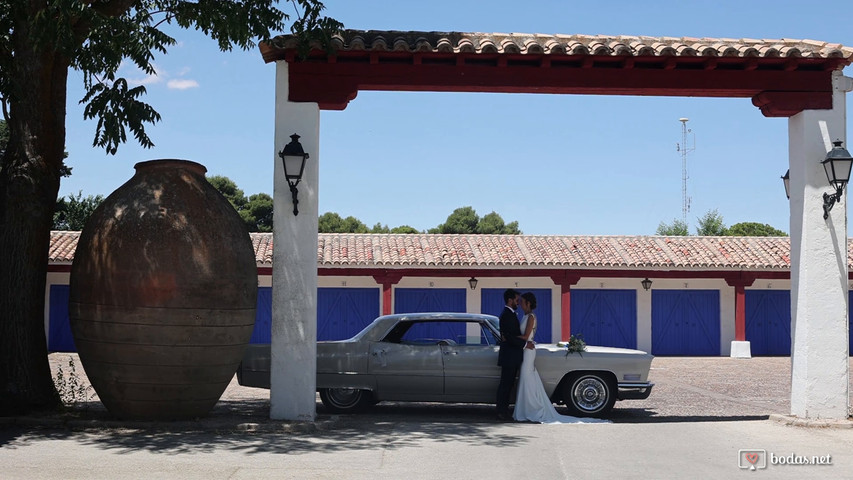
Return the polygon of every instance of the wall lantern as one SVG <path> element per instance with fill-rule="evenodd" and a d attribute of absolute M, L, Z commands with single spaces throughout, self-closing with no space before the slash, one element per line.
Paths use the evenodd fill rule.
<path fill-rule="evenodd" d="M 472 290 L 476 289 L 477 283 L 478 285 L 478 281 L 475 277 L 471 277 L 468 281 L 469 285 Z"/>
<path fill-rule="evenodd" d="M 648 277 L 641 281 L 641 284 L 643 288 L 645 291 L 649 291 L 653 282 L 652 282 Z"/>
<path fill-rule="evenodd" d="M 292 139 L 278 154 L 282 160 L 286 179 L 289 185 L 292 196 L 294 215 L 298 215 L 298 211 L 297 186 L 302 178 L 305 162 L 309 158 L 309 154 L 304 152 L 303 148 L 298 140 L 301 136 L 294 134 L 289 137 Z"/>
<path fill-rule="evenodd" d="M 823 206 L 824 212 L 824 219 L 827 219 L 830 211 L 836 202 L 840 202 L 844 186 L 848 183 L 853 163 L 853 158 L 847 150 L 842 147 L 843 142 L 840 140 L 836 140 L 832 149 L 827 153 L 825 158 L 821 163 L 824 167 L 829 183 L 837 191 L 833 194 L 823 193 L 824 204 Z"/>
<path fill-rule="evenodd" d="M 787 171 L 786 171 L 785 175 L 781 177 L 785 190 L 786 195 L 789 200 L 790 198 L 790 170 L 789 170 Z"/>

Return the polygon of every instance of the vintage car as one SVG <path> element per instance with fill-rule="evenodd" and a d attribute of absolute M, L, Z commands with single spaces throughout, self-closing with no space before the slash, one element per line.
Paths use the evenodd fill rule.
<path fill-rule="evenodd" d="M 381 401 L 494 403 L 500 372 L 498 364 L 499 319 L 493 315 L 456 313 L 417 313 L 380 316 L 350 340 L 317 342 L 317 387 L 323 404 L 332 412 L 356 412 Z M 581 353 L 569 353 L 565 347 L 553 344 L 538 344 L 535 365 L 548 395 L 554 403 L 566 405 L 570 414 L 576 416 L 604 416 L 617 400 L 648 398 L 654 385 L 647 380 L 653 355 L 637 350 L 591 346 Z M 266 388 L 270 387 L 270 345 L 249 345 L 237 373 L 240 385 Z"/>

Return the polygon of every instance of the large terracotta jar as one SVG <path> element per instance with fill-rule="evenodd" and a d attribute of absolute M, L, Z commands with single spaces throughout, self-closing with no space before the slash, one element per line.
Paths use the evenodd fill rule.
<path fill-rule="evenodd" d="M 205 178 L 206 167 L 193 162 L 177 160 L 156 160 L 136 164 L 136 174 L 103 201 L 90 218 L 80 236 L 71 271 L 69 312 L 72 331 L 83 368 L 102 402 L 111 413 L 119 418 L 154 419 L 194 418 L 209 413 L 232 378 L 250 338 L 255 320 L 257 289 L 257 273 L 253 245 L 242 220 L 231 205 Z"/>

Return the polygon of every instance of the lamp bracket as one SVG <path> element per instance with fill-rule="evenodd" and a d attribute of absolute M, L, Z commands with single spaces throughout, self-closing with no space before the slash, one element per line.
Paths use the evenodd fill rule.
<path fill-rule="evenodd" d="M 824 193 L 823 196 L 823 205 L 824 213 L 823 217 L 825 220 L 828 219 L 829 213 L 833 207 L 836 202 L 840 203 L 843 191 L 842 188 L 838 188 L 834 194 Z"/>
<path fill-rule="evenodd" d="M 298 200 L 297 196 L 298 192 L 297 185 L 299 182 L 298 178 L 295 183 L 288 180 L 289 187 L 292 195 L 293 212 L 296 217 L 298 214 Z"/>

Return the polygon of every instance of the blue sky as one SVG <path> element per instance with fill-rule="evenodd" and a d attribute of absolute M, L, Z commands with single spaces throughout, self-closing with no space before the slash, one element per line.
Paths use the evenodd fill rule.
<path fill-rule="evenodd" d="M 787 119 L 763 117 L 749 99 L 384 92 L 360 92 L 344 111 L 321 111 L 320 156 L 320 210 L 355 216 L 367 224 L 410 225 L 422 231 L 442 223 L 456 207 L 471 205 L 481 216 L 496 210 L 507 222 L 517 220 L 524 234 L 597 235 L 653 235 L 660 222 L 682 217 L 681 156 L 675 145 L 681 141 L 681 117 L 688 117 L 697 148 L 688 155 L 689 226 L 694 234 L 698 216 L 716 208 L 727 225 L 754 220 L 789 232 L 789 209 L 780 178 L 787 168 Z M 113 157 L 91 146 L 96 122 L 82 120 L 82 75 L 70 71 L 67 117 L 67 150 L 74 175 L 63 180 L 59 194 L 108 194 L 132 176 L 135 162 L 161 158 L 183 158 L 205 164 L 209 175 L 226 175 L 248 194 L 272 192 L 275 67 L 264 63 L 258 49 L 220 53 L 215 43 L 197 32 L 170 30 L 180 43 L 155 59 L 158 75 L 151 78 L 129 68 L 121 72 L 130 80 L 147 85 L 147 99 L 164 119 L 147 130 L 157 146 L 146 150 L 129 141 Z M 848 1 L 803 2 L 790 0 L 605 2 L 525 1 L 474 1 L 327 0 L 327 14 L 356 29 L 714 37 L 815 39 L 853 46 L 853 31 L 842 12 L 850 10 Z"/>

